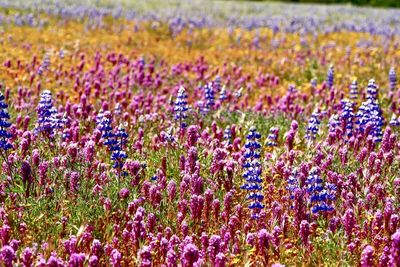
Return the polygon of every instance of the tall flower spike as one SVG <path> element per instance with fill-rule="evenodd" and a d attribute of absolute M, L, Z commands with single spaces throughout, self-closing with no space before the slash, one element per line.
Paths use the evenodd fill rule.
<path fill-rule="evenodd" d="M 111 160 L 114 161 L 113 168 L 118 169 L 119 171 L 123 168 L 124 162 L 127 157 L 126 153 L 125 153 L 124 149 L 127 143 L 127 139 L 128 135 L 125 130 L 122 126 L 119 126 L 119 127 L 113 136 L 114 138 L 113 146 L 111 148 L 112 153 Z"/>
<path fill-rule="evenodd" d="M 354 103 L 351 101 L 344 99 L 340 102 L 342 103 L 342 107 L 341 120 L 344 124 L 346 137 L 349 138 L 353 135 L 353 128 L 354 116 L 355 116 L 353 111 Z"/>
<path fill-rule="evenodd" d="M 311 116 L 311 117 L 308 122 L 308 125 L 306 131 L 306 136 L 305 138 L 311 141 L 311 140 L 315 140 L 319 130 L 320 121 L 319 118 L 320 114 L 316 111 L 314 111 Z"/>
<path fill-rule="evenodd" d="M 215 104 L 215 97 L 214 86 L 213 82 L 208 82 L 204 87 L 204 94 L 205 102 L 202 110 L 204 114 L 206 114 L 212 109 Z"/>
<path fill-rule="evenodd" d="M 99 114 L 97 117 L 99 121 L 98 123 L 98 127 L 102 134 L 103 142 L 103 144 L 107 146 L 110 150 L 115 145 L 115 141 L 114 136 L 112 124 L 112 117 L 110 112 L 108 111 Z"/>
<path fill-rule="evenodd" d="M 224 131 L 223 139 L 224 138 L 229 144 L 232 142 L 231 138 L 232 140 L 231 128 L 228 126 L 227 126 Z"/>
<path fill-rule="evenodd" d="M 329 132 L 334 133 L 336 132 L 336 128 L 340 127 L 340 119 L 338 114 L 335 114 L 331 115 L 331 116 L 329 120 Z"/>
<path fill-rule="evenodd" d="M 396 89 L 397 83 L 397 78 L 396 73 L 394 67 L 392 67 L 389 72 L 389 81 L 390 89 L 392 90 Z"/>
<path fill-rule="evenodd" d="M 50 65 L 50 54 L 47 52 L 46 52 L 43 58 L 42 63 L 39 68 L 38 71 L 38 75 L 41 76 L 45 70 L 46 71 L 47 71 Z"/>
<path fill-rule="evenodd" d="M 309 203 L 312 213 L 316 213 L 330 211 L 334 209 L 330 204 L 331 201 L 335 200 L 336 186 L 330 183 L 325 183 L 319 175 L 319 170 L 315 167 L 311 169 L 311 170 L 306 180 L 306 189 L 309 199 Z"/>
<path fill-rule="evenodd" d="M 217 75 L 214 81 L 213 85 L 216 92 L 220 92 L 222 88 L 222 86 L 221 77 L 218 75 Z"/>
<path fill-rule="evenodd" d="M 5 98 L 3 94 L 0 91 L 0 150 L 2 151 L 6 151 L 12 148 L 12 146 L 9 142 L 9 140 L 12 136 L 12 134 L 7 130 L 11 125 L 12 124 L 8 121 L 10 117 L 8 111 L 7 112 L 8 105 L 4 102 Z"/>
<path fill-rule="evenodd" d="M 188 96 L 184 87 L 182 85 L 179 89 L 177 97 L 174 106 L 175 121 L 179 121 L 181 129 L 186 127 L 186 123 L 185 121 L 187 117 L 187 113 L 188 109 L 187 100 Z"/>
<path fill-rule="evenodd" d="M 246 137 L 247 141 L 245 145 L 246 150 L 244 154 L 245 162 L 242 167 L 245 169 L 243 176 L 247 182 L 241 186 L 241 189 L 250 190 L 246 198 L 251 201 L 248 207 L 252 210 L 252 218 L 258 219 L 260 210 L 265 207 L 262 203 L 264 197 L 261 191 L 262 189 L 262 182 L 261 174 L 262 172 L 260 160 L 259 162 L 261 145 L 258 141 L 261 137 L 260 133 L 258 133 L 255 127 L 250 127 L 249 133 Z"/>
<path fill-rule="evenodd" d="M 390 119 L 389 125 L 393 127 L 398 127 L 400 126 L 400 122 L 398 117 L 394 114 L 392 114 L 391 121 Z"/>
<path fill-rule="evenodd" d="M 327 73 L 327 80 L 326 80 L 328 88 L 331 88 L 334 84 L 334 67 L 335 66 L 331 65 L 330 66 Z"/>
<path fill-rule="evenodd" d="M 317 79 L 316 78 L 312 78 L 310 82 L 311 87 L 316 88 L 318 84 L 317 81 Z"/>
<path fill-rule="evenodd" d="M 358 84 L 356 79 L 354 79 L 350 86 L 350 90 L 349 95 L 350 95 L 350 99 L 357 99 L 359 94 L 358 89 Z"/>
<path fill-rule="evenodd" d="M 362 103 L 356 115 L 356 123 L 358 126 L 358 130 L 360 133 L 364 133 L 367 124 L 370 123 L 372 124 L 372 130 L 367 134 L 373 136 L 374 142 L 381 142 L 383 134 L 382 129 L 384 123 L 384 119 L 382 115 L 382 111 L 379 104 L 377 96 L 378 96 L 378 88 L 375 83 L 376 82 L 372 79 L 368 82 L 367 93 L 367 100 Z"/>
<path fill-rule="evenodd" d="M 41 94 L 39 103 L 37 109 L 38 116 L 37 123 L 37 127 L 34 129 L 37 134 L 41 132 L 51 138 L 54 134 L 54 131 L 59 128 L 62 128 L 65 123 L 64 119 L 60 117 L 55 107 L 53 107 L 53 101 L 51 92 L 48 90 L 44 90 Z"/>
<path fill-rule="evenodd" d="M 277 140 L 279 132 L 279 128 L 275 127 L 272 127 L 270 130 L 270 132 L 268 136 L 267 146 L 268 146 L 272 147 L 277 146 Z"/>
<path fill-rule="evenodd" d="M 300 188 L 299 182 L 298 179 L 298 172 L 296 168 L 294 168 L 289 176 L 287 180 L 287 183 L 286 190 L 289 191 L 290 197 L 290 199 L 294 199 L 294 192 L 295 190 Z"/>
<path fill-rule="evenodd" d="M 373 100 L 377 99 L 378 89 L 378 88 L 375 83 L 375 81 L 374 79 L 370 79 L 368 83 L 367 90 L 367 99 L 373 99 Z"/>
<path fill-rule="evenodd" d="M 220 92 L 219 100 L 222 101 L 226 100 L 227 98 L 226 91 L 226 87 L 224 86 L 226 85 L 222 86 L 222 88 Z"/>

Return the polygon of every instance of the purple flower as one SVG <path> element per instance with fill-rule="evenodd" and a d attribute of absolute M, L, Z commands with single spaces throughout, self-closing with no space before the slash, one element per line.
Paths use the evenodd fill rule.
<path fill-rule="evenodd" d="M 184 246 L 183 252 L 182 257 L 183 255 L 182 261 L 182 265 L 185 267 L 193 266 L 198 260 L 200 255 L 197 247 L 193 244 L 189 243 Z"/>
<path fill-rule="evenodd" d="M 400 264 L 400 232 L 399 230 L 394 234 L 392 236 L 392 242 L 390 252 L 390 258 L 391 266 L 399 266 Z"/>
<path fill-rule="evenodd" d="M 119 196 L 121 199 L 125 199 L 129 197 L 130 192 L 129 189 L 125 188 L 122 188 L 119 192 Z"/>
<path fill-rule="evenodd" d="M 111 266 L 116 267 L 120 267 L 121 265 L 122 256 L 120 252 L 116 249 L 113 249 L 111 253 L 111 255 L 110 262 Z"/>
<path fill-rule="evenodd" d="M 8 267 L 12 267 L 13 265 L 13 261 L 17 259 L 16 258 L 15 252 L 11 246 L 5 245 L 7 246 L 3 246 L 0 252 L 0 259 L 2 263 L 3 261 L 4 266 Z"/>
<path fill-rule="evenodd" d="M 363 267 L 371 267 L 375 266 L 374 261 L 374 253 L 375 251 L 373 247 L 369 245 L 367 245 L 363 250 L 361 254 L 360 266 Z"/>

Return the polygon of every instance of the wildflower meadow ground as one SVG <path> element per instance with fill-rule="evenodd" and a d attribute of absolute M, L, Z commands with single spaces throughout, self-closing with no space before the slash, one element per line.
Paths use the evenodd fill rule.
<path fill-rule="evenodd" d="M 92 266 L 184 266 L 400 266 L 400 84 L 396 74 L 400 72 L 400 10 L 363 8 L 346 5 L 311 5 L 226 1 L 171 0 L 167 1 L 49 0 L 1 0 L 0 8 L 0 266 L 67 266 L 71 267 Z"/>

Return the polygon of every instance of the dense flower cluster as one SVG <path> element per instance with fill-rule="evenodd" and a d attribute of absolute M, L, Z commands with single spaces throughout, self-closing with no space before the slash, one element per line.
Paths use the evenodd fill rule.
<path fill-rule="evenodd" d="M 175 1 L 125 1 L 123 8 L 110 1 L 80 1 L 0 0 L 1 43 L 2 49 L 0 79 L 0 266 L 144 266 L 383 266 L 400 265 L 400 182 L 399 173 L 400 89 L 397 82 L 400 34 L 398 10 L 361 9 L 351 6 L 307 6 L 276 3 L 241 3 L 222 1 Z"/>

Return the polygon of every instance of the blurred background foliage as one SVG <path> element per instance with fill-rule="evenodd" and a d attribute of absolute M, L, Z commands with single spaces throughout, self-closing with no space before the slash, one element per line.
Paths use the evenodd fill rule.
<path fill-rule="evenodd" d="M 302 3 L 310 3 L 331 4 L 348 4 L 364 6 L 385 7 L 400 7 L 400 0 L 278 0 L 281 2 Z M 266 0 L 251 0 L 261 2 Z"/>

